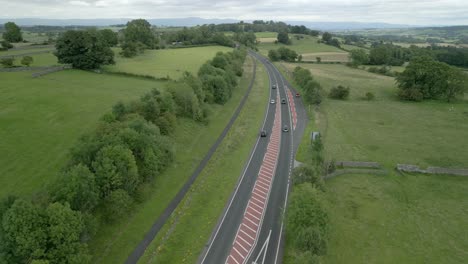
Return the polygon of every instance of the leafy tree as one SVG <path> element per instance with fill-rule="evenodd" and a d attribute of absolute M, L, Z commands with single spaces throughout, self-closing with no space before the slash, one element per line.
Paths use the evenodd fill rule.
<path fill-rule="evenodd" d="M 110 29 L 102 29 L 104 30 L 99 30 L 98 32 L 103 42 L 104 42 L 110 47 L 116 46 L 118 43 L 118 34 Z"/>
<path fill-rule="evenodd" d="M 17 199 L 5 213 L 2 218 L 2 234 L 0 243 L 2 251 L 5 253 L 7 263 L 26 263 L 27 260 L 34 259 L 40 259 L 45 257 L 47 246 L 47 239 L 46 220 L 45 216 L 38 207 L 34 205 L 30 202 L 22 199 Z"/>
<path fill-rule="evenodd" d="M 114 64 L 114 54 L 106 42 L 101 39 L 96 31 L 75 31 L 71 30 L 66 32 L 58 38 L 56 45 L 56 55 L 60 63 L 72 64 L 73 68 L 84 69 L 94 69 L 98 68 L 102 65 L 110 64 Z"/>
<path fill-rule="evenodd" d="M 321 63 L 321 59 L 322 61 L 321 57 L 316 57 L 316 61 L 317 63 Z"/>
<path fill-rule="evenodd" d="M 286 61 L 290 62 L 294 62 L 297 59 L 298 55 L 294 50 L 289 49 L 285 47 L 280 47 L 278 50 L 279 55 L 280 53 L 280 59 Z"/>
<path fill-rule="evenodd" d="M 1 41 L 2 50 L 6 50 L 10 49 L 14 47 L 10 42 L 3 40 L 5 41 Z"/>
<path fill-rule="evenodd" d="M 333 35 L 328 32 L 324 32 L 322 35 L 322 41 L 328 43 L 330 40 L 331 42 L 332 37 L 332 36 Z"/>
<path fill-rule="evenodd" d="M 151 24 L 147 20 L 141 19 L 137 19 L 128 22 L 126 27 L 123 31 L 124 38 L 125 42 L 141 43 L 145 45 L 148 48 L 154 48 L 156 40 L 154 34 L 151 29 Z"/>
<path fill-rule="evenodd" d="M 119 189 L 123 189 L 130 193 L 134 192 L 139 182 L 136 162 L 131 150 L 121 145 L 111 145 L 103 148 L 98 152 L 95 160 L 92 164 L 96 176 L 96 180 L 101 193 L 101 197 L 106 197 L 113 191 Z"/>
<path fill-rule="evenodd" d="M 52 203 L 46 208 L 47 222 L 46 221 L 48 238 L 47 245 L 48 248 L 46 254 L 48 260 L 52 263 L 89 263 L 91 258 L 85 244 L 81 242 L 81 236 L 85 228 L 83 220 L 80 213 L 75 211 L 71 210 L 68 204 L 63 205 L 60 203 Z"/>
<path fill-rule="evenodd" d="M 340 48 L 341 46 L 341 44 L 339 40 L 335 38 L 332 38 L 331 40 L 326 43 L 329 45 L 334 46 Z"/>
<path fill-rule="evenodd" d="M 350 55 L 349 56 L 352 62 L 352 64 L 356 66 L 366 64 L 369 62 L 369 56 L 364 49 L 355 49 L 350 51 Z"/>
<path fill-rule="evenodd" d="M 269 59 L 272 61 L 279 61 L 281 57 L 278 51 L 276 50 L 269 50 L 268 55 Z"/>
<path fill-rule="evenodd" d="M 128 212 L 132 206 L 133 200 L 130 196 L 126 191 L 121 189 L 116 190 L 112 191 L 105 201 L 105 205 L 104 209 L 107 220 L 111 221 L 115 221 L 125 216 Z"/>
<path fill-rule="evenodd" d="M 14 42 L 19 42 L 23 41 L 22 34 L 20 27 L 18 26 L 13 22 L 8 22 L 4 24 L 4 28 L 3 39 L 9 42 L 16 43 Z"/>
<path fill-rule="evenodd" d="M 282 43 L 287 45 L 291 43 L 289 36 L 287 32 L 279 32 L 277 38 L 279 43 Z"/>
<path fill-rule="evenodd" d="M 21 64 L 26 66 L 29 67 L 33 62 L 33 58 L 30 56 L 24 56 L 21 61 Z"/>
<path fill-rule="evenodd" d="M 0 64 L 4 66 L 5 68 L 9 68 L 13 67 L 14 63 L 14 58 L 12 57 L 8 58 L 1 58 L 0 60 Z"/>
<path fill-rule="evenodd" d="M 334 87 L 330 90 L 329 97 L 333 99 L 339 99 L 344 100 L 348 98 L 350 93 L 350 88 L 339 85 L 335 87 Z"/>
<path fill-rule="evenodd" d="M 50 193 L 52 201 L 60 202 L 64 204 L 66 203 L 70 204 L 71 209 L 84 212 L 93 210 L 99 201 L 99 190 L 96 183 L 94 174 L 85 165 L 80 164 L 72 167 L 66 172 L 58 178 L 56 182 L 51 187 Z"/>
<path fill-rule="evenodd" d="M 425 99 L 437 99 L 442 98 L 451 101 L 457 97 L 462 95 L 467 89 L 467 77 L 461 70 L 452 67 L 444 63 L 436 61 L 430 57 L 416 57 L 411 60 L 410 64 L 406 67 L 405 71 L 397 76 L 397 82 L 400 90 L 399 95 L 402 99 L 418 101 Z"/>
<path fill-rule="evenodd" d="M 203 80 L 203 84 L 206 90 L 211 91 L 212 91 L 213 98 L 215 103 L 220 104 L 225 104 L 229 98 L 229 94 L 230 94 L 228 85 L 226 81 L 222 76 L 218 75 L 212 76 L 214 75 L 209 75 L 204 77 Z"/>
<path fill-rule="evenodd" d="M 145 47 L 144 44 L 143 44 L 139 42 L 126 42 L 121 46 L 122 50 L 120 53 L 123 57 L 127 57 L 128 58 L 133 57 L 144 52 Z"/>

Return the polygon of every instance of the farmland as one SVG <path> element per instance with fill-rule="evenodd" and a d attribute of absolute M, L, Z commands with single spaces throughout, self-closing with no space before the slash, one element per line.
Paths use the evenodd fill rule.
<path fill-rule="evenodd" d="M 141 75 L 146 75 L 158 78 L 164 78 L 168 76 L 173 79 L 179 78 L 183 73 L 185 71 L 196 73 L 201 64 L 210 59 L 218 52 L 225 52 L 233 50 L 230 48 L 218 46 L 208 46 L 206 47 L 202 47 L 178 49 L 152 50 L 148 50 L 143 54 L 133 58 L 125 58 L 119 55 L 116 56 L 116 64 L 103 67 L 104 71 L 115 72 L 122 72 Z M 118 54 L 119 50 L 118 48 L 113 51 Z"/>
<path fill-rule="evenodd" d="M 403 102 L 397 99 L 394 78 L 370 73 L 363 70 L 349 68 L 343 65 L 331 65 L 303 64 L 322 85 L 326 94 L 332 86 L 343 85 L 351 87 L 351 95 L 347 101 L 326 99 L 318 112 L 311 112 L 313 120 L 306 131 L 319 130 L 323 134 L 326 160 L 374 161 L 381 163 L 389 175 L 377 175 L 347 174 L 327 181 L 324 199 L 330 219 L 331 232 L 328 252 L 322 259 L 322 263 L 464 263 L 468 255 L 464 248 L 468 247 L 467 232 L 468 225 L 466 207 L 467 179 L 460 176 L 399 174 L 393 170 L 397 163 L 412 164 L 421 166 L 468 167 L 468 152 L 466 148 L 468 135 L 468 108 L 466 98 L 452 103 L 430 101 L 419 103 Z M 299 159 L 309 160 L 309 153 L 303 149 L 309 137 L 304 137 Z M 363 96 L 368 92 L 375 93 L 375 100 L 367 101 Z M 290 71 L 297 65 L 284 64 Z"/>
<path fill-rule="evenodd" d="M 0 125 L 1 129 L 0 134 L 0 148 L 4 154 L 0 159 L 0 190 L 2 196 L 8 194 L 28 194 L 35 191 L 55 177 L 65 163 L 69 149 L 81 135 L 93 129 L 101 115 L 108 111 L 113 104 L 120 100 L 128 100 L 136 98 L 152 88 L 163 86 L 157 82 L 102 75 L 75 70 L 69 70 L 34 79 L 27 73 L 0 73 L 2 84 L 0 91 Z"/>
<path fill-rule="evenodd" d="M 346 52 L 333 46 L 332 46 L 317 42 L 319 39 L 315 37 L 304 35 L 304 38 L 297 40 L 294 35 L 290 34 L 290 38 L 292 41 L 292 45 L 289 45 L 270 43 L 267 42 L 259 44 L 259 50 L 263 55 L 267 55 L 269 50 L 276 49 L 282 46 L 284 46 L 295 51 L 299 54 L 309 54 L 310 56 L 314 56 L 314 60 L 315 58 L 314 53 L 330 52 L 347 54 Z"/>

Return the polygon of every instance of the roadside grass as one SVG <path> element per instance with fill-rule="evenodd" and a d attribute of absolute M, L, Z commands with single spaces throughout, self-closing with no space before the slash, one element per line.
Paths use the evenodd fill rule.
<path fill-rule="evenodd" d="M 110 72 L 122 72 L 143 75 L 147 75 L 159 78 L 164 78 L 168 76 L 173 79 L 178 79 L 186 71 L 196 74 L 200 66 L 208 60 L 213 58 L 218 51 L 227 52 L 232 51 L 232 48 L 217 46 L 207 46 L 205 47 L 184 48 L 176 49 L 152 50 L 147 50 L 141 55 L 131 58 L 124 58 L 119 53 L 121 49 L 114 48 L 116 65 L 112 65 L 104 66 L 103 69 Z"/>
<path fill-rule="evenodd" d="M 186 119 L 179 119 L 175 134 L 174 147 L 176 152 L 175 160 L 171 166 L 150 185 L 146 187 L 146 197 L 142 203 L 136 204 L 131 215 L 119 222 L 104 226 L 99 231 L 96 237 L 90 242 L 89 247 L 92 251 L 94 263 L 123 263 L 142 239 L 153 223 L 164 210 L 189 177 L 225 127 L 246 91 L 252 76 L 253 65 L 251 59 L 248 57 L 244 66 L 244 74 L 237 89 L 233 90 L 233 96 L 224 106 L 212 105 L 209 125 L 205 125 Z"/>
<path fill-rule="evenodd" d="M 268 51 L 273 49 L 277 49 L 283 46 L 293 50 L 300 54 L 314 53 L 321 52 L 329 52 L 346 53 L 346 52 L 333 46 L 332 46 L 317 42 L 319 39 L 315 37 L 304 35 L 304 39 L 297 40 L 292 33 L 290 37 L 292 41 L 292 45 L 285 45 L 280 43 L 276 44 L 272 43 L 260 43 L 258 46 L 260 53 L 266 56 L 268 55 Z"/>
<path fill-rule="evenodd" d="M 162 83 L 112 76 L 102 75 L 76 70 L 69 70 L 55 73 L 39 78 L 32 78 L 30 72 L 8 73 L 0 73 L 1 84 L 0 89 L 0 150 L 2 154 L 0 160 L 0 197 L 10 194 L 29 194 L 37 190 L 54 178 L 66 162 L 69 149 L 82 134 L 93 129 L 97 123 L 98 119 L 118 101 L 135 99 L 152 88 L 158 87 Z"/>
<path fill-rule="evenodd" d="M 257 67 L 257 77 L 250 95 L 244 107 L 232 128 L 194 185 L 169 222 L 149 247 L 139 263 L 195 263 L 207 242 L 227 202 L 235 187 L 258 137 L 258 132 L 261 127 L 266 109 L 265 104 L 269 97 L 268 76 L 264 67 L 258 62 Z"/>
<path fill-rule="evenodd" d="M 397 263 L 465 263 L 468 258 L 468 218 L 468 200 L 466 196 L 468 192 L 468 178 L 458 176 L 436 175 L 417 175 L 392 173 L 386 176 L 366 175 L 343 175 L 326 182 L 326 205 L 330 218 L 331 229 L 328 254 L 324 256 L 321 263 L 327 264 L 380 263 L 384 264 Z"/>
<path fill-rule="evenodd" d="M 350 98 L 345 101 L 325 99 L 321 106 L 323 119 L 318 125 L 319 129 L 324 137 L 326 159 L 368 161 L 376 161 L 389 168 L 394 168 L 397 163 L 412 164 L 424 167 L 429 166 L 454 167 L 468 167 L 468 105 L 466 99 L 451 103 L 435 101 L 416 103 L 399 101 L 396 95 L 397 90 L 394 78 L 375 74 L 341 65 L 329 65 L 301 64 L 301 66 L 310 69 L 314 78 L 320 82 L 326 94 L 332 86 L 340 85 L 351 86 Z M 363 98 L 367 92 L 375 93 L 375 100 L 369 102 Z M 284 64 L 290 71 L 298 64 Z"/>

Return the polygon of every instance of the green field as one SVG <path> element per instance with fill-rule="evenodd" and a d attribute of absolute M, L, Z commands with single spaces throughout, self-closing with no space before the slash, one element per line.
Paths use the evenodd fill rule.
<path fill-rule="evenodd" d="M 158 82 L 95 74 L 76 70 L 68 70 L 33 79 L 29 73 L 0 73 L 0 128 L 0 149 L 2 153 L 0 160 L 0 196 L 11 194 L 28 194 L 37 190 L 51 179 L 55 177 L 67 159 L 68 150 L 82 134 L 94 128 L 102 114 L 110 110 L 111 106 L 120 100 L 128 100 L 136 98 L 152 88 L 160 86 Z"/>
<path fill-rule="evenodd" d="M 233 50 L 230 48 L 218 46 L 208 46 L 206 47 L 185 48 L 177 49 L 153 50 L 146 50 L 144 54 L 138 56 L 133 58 L 125 58 L 119 55 L 118 56 L 119 50 L 115 48 L 116 58 L 115 56 L 116 65 L 104 66 L 103 69 L 110 72 L 124 72 L 128 73 L 152 76 L 158 78 L 163 78 L 168 76 L 173 79 L 176 79 L 182 76 L 183 72 L 188 71 L 196 74 L 200 66 L 215 55 L 218 51 L 227 52 Z"/>
<path fill-rule="evenodd" d="M 174 146 L 176 153 L 174 162 L 161 176 L 157 178 L 151 186 L 147 186 L 147 196 L 142 203 L 136 205 L 131 215 L 119 222 L 108 225 L 102 226 L 96 237 L 90 244 L 94 259 L 93 263 L 123 263 L 134 248 L 143 238 L 144 234 L 149 230 L 154 221 L 163 211 L 193 172 L 222 131 L 231 117 L 248 87 L 246 85 L 251 79 L 252 67 L 247 58 L 247 63 L 244 69 L 244 75 L 241 80 L 241 85 L 233 91 L 233 96 L 224 106 L 212 105 L 209 125 L 204 125 L 188 119 L 179 118 L 174 137 Z"/>
<path fill-rule="evenodd" d="M 310 111 L 311 120 L 306 131 L 319 130 L 323 134 L 326 159 L 366 161 L 376 161 L 383 165 L 390 175 L 343 175 L 328 181 L 326 185 L 326 208 L 329 213 L 331 233 L 328 250 L 321 263 L 334 263 L 465 263 L 468 256 L 468 220 L 467 201 L 468 178 L 459 176 L 421 175 L 398 174 L 393 170 L 398 162 L 423 166 L 468 167 L 468 105 L 466 99 L 453 103 L 431 101 L 419 103 L 398 101 L 396 84 L 393 78 L 339 65 L 304 64 L 300 66 L 310 69 L 315 79 L 321 83 L 325 91 L 339 84 L 351 87 L 351 95 L 347 101 L 326 99 L 318 112 Z M 309 138 L 305 135 L 297 159 L 304 161 L 310 158 L 307 151 Z M 372 92 L 377 96 L 374 101 L 363 100 L 365 92 Z M 281 64 L 292 70 L 297 64 Z"/>
<path fill-rule="evenodd" d="M 323 111 L 318 125 L 325 137 L 326 155 L 329 159 L 343 160 L 376 161 L 381 163 L 390 168 L 394 168 L 397 163 L 413 164 L 425 166 L 468 167 L 468 105 L 466 100 L 453 103 L 431 101 L 419 103 L 405 102 L 399 101 L 396 96 L 397 89 L 394 78 L 375 74 L 357 69 L 352 69 L 343 65 L 327 65 L 303 64 L 302 66 L 310 69 L 315 79 L 319 81 L 327 92 L 333 86 L 340 85 L 351 86 L 350 99 L 346 101 L 334 100 L 326 100 L 323 105 Z M 375 93 L 376 99 L 370 102 L 363 99 L 366 92 Z M 288 64 L 290 70 L 297 65 Z"/>
<path fill-rule="evenodd" d="M 30 66 L 32 67 L 43 66 L 48 66 L 59 65 L 58 61 L 56 56 L 51 53 L 40 53 L 42 54 L 29 55 L 33 58 L 33 62 Z M 16 57 L 14 61 L 14 65 L 17 66 L 25 66 L 21 64 L 22 57 Z M 0 66 L 1 69 L 4 66 Z"/>
<path fill-rule="evenodd" d="M 344 175 L 327 182 L 326 203 L 330 218 L 331 232 L 328 254 L 324 257 L 322 263 L 326 264 L 395 263 L 425 263 L 429 264 L 448 263 L 466 263 L 468 256 L 468 201 L 467 197 L 468 189 L 468 178 L 455 176 L 400 175 L 393 173 L 387 176 L 363 175 Z"/>
<path fill-rule="evenodd" d="M 294 50 L 299 54 L 303 54 L 323 52 L 339 52 L 344 53 L 346 52 L 333 46 L 328 45 L 321 43 L 316 43 L 319 39 L 315 37 L 309 36 L 304 36 L 304 39 L 297 40 L 291 33 L 290 37 L 292 41 L 292 45 L 277 44 L 271 43 L 260 43 L 258 46 L 259 51 L 264 55 L 267 55 L 269 50 L 276 49 L 282 46 L 284 46 L 290 49 Z"/>

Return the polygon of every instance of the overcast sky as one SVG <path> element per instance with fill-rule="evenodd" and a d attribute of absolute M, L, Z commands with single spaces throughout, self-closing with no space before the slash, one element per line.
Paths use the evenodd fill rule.
<path fill-rule="evenodd" d="M 328 22 L 336 21 L 371 22 L 381 22 L 417 25 L 443 25 L 468 24 L 468 0 L 282 0 L 236 0 L 221 1 L 213 0 L 0 0 L 0 18 L 58 18 L 62 19 L 73 18 L 174 18 L 192 17 L 213 18 L 226 18 L 250 20 L 254 19 L 312 21 Z"/>

